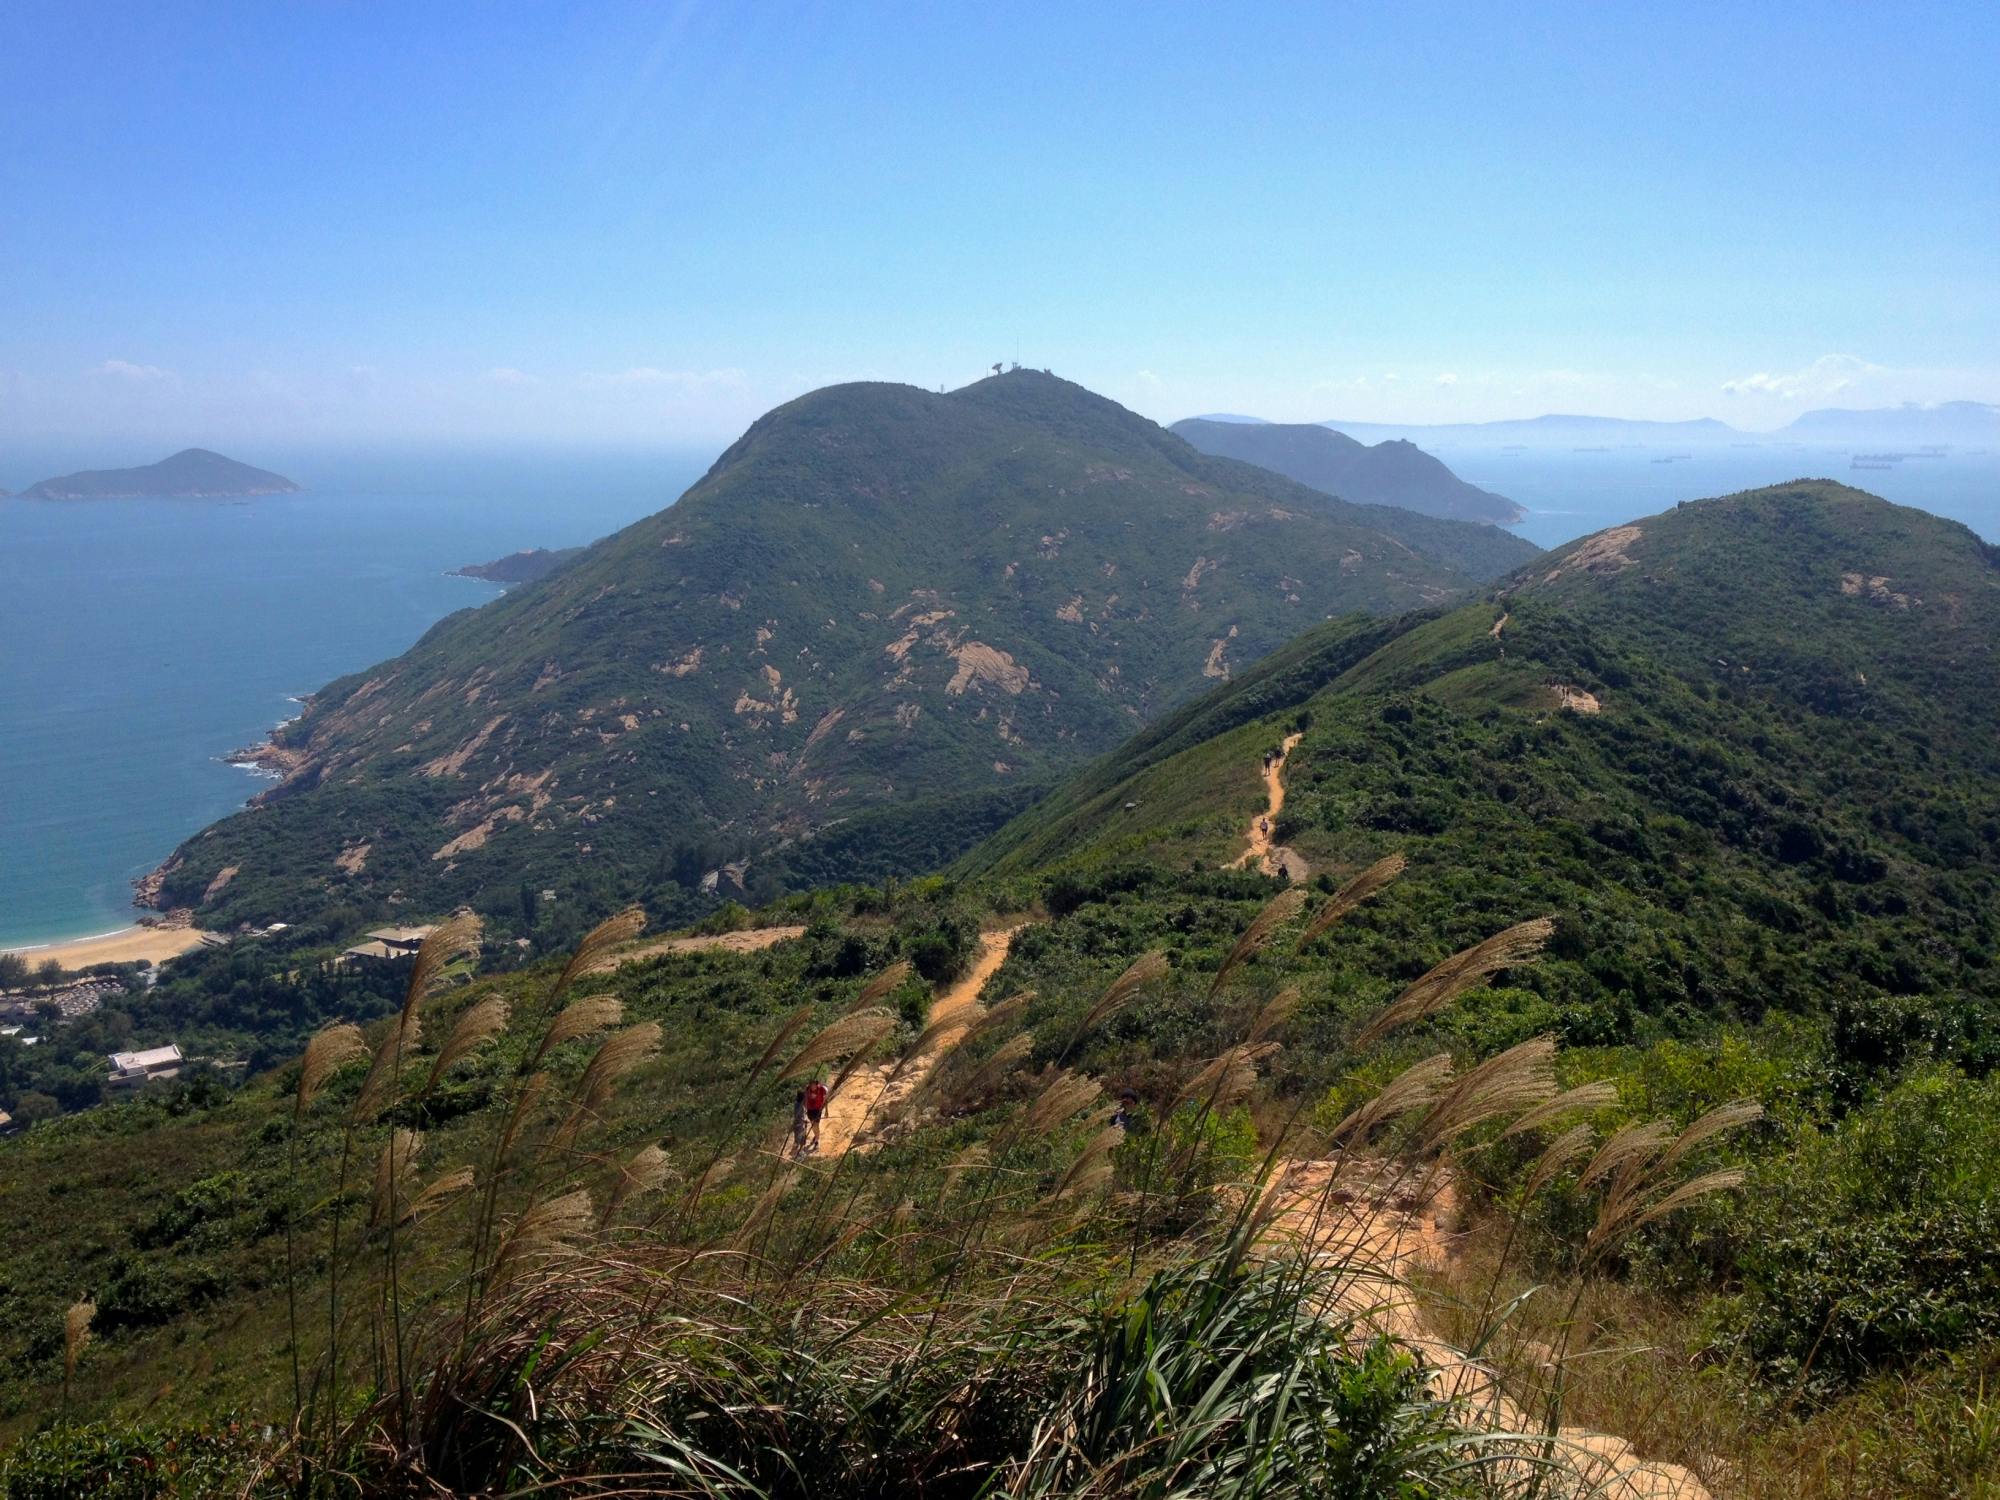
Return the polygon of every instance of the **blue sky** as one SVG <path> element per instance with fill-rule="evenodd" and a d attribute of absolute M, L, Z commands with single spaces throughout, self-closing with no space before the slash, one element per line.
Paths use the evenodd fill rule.
<path fill-rule="evenodd" d="M 503 438 L 716 442 L 798 391 L 853 377 L 961 384 L 997 358 L 1050 367 L 1163 420 L 1214 409 L 1291 419 L 1472 420 L 1564 410 L 1778 425 L 1805 408 L 2000 395 L 2000 6 L 1052 4 L 102 4 L 8 0 L 0 20 L 0 439 Z"/>

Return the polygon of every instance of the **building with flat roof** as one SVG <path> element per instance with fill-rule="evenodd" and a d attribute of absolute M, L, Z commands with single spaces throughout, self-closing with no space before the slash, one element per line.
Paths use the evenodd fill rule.
<path fill-rule="evenodd" d="M 108 1082 L 114 1087 L 136 1087 L 156 1079 L 176 1077 L 186 1061 L 177 1044 L 162 1047 L 130 1052 L 116 1052 L 108 1055 L 111 1070 Z"/>

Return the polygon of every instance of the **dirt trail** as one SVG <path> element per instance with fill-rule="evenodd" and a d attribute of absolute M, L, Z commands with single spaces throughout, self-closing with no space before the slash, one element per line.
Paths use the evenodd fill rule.
<path fill-rule="evenodd" d="M 1294 733 L 1285 738 L 1276 757 L 1265 765 L 1262 772 L 1267 794 L 1267 809 L 1251 821 L 1249 829 L 1249 849 L 1231 864 L 1233 868 L 1257 867 L 1263 874 L 1273 876 L 1283 874 L 1297 883 L 1309 873 L 1304 860 L 1293 850 L 1273 844 L 1271 834 L 1286 797 L 1282 774 L 1287 757 L 1302 738 L 1302 734 Z"/>
<path fill-rule="evenodd" d="M 768 927 L 727 933 L 673 938 L 645 943 L 619 954 L 616 961 L 618 966 L 660 956 L 665 954 L 717 950 L 736 952 L 758 951 L 802 936 L 807 929 L 801 925 Z"/>
<path fill-rule="evenodd" d="M 1455 1187 L 1447 1174 L 1417 1181 L 1388 1163 L 1290 1162 L 1280 1185 L 1281 1201 L 1268 1232 L 1269 1238 L 1307 1245 L 1315 1258 L 1331 1261 L 1350 1272 L 1336 1283 L 1329 1308 L 1409 1347 L 1423 1360 L 1439 1395 L 1464 1400 L 1476 1419 L 1495 1431 L 1537 1432 L 1542 1426 L 1504 1393 L 1493 1371 L 1450 1346 L 1431 1332 L 1410 1289 L 1411 1272 L 1444 1266 L 1452 1249 L 1449 1225 L 1456 1214 Z M 1667 1461 L 1643 1459 L 1623 1438 L 1575 1427 L 1560 1429 L 1561 1452 L 1576 1472 L 1551 1494 L 1607 1500 L 1713 1500 L 1708 1490 L 1689 1469 Z"/>
<path fill-rule="evenodd" d="M 891 1087 L 889 1080 L 897 1065 L 886 1063 L 858 1069 L 829 1101 L 821 1130 L 819 1158 L 837 1157 L 851 1150 L 870 1150 L 874 1143 L 866 1137 L 869 1129 L 880 1124 L 929 1077 L 936 1066 L 985 1012 L 978 998 L 987 982 L 1003 964 L 1020 926 L 981 935 L 980 953 L 970 969 L 934 1000 L 926 1026 L 954 1022 L 937 1035 L 924 1055 L 907 1061 Z"/>

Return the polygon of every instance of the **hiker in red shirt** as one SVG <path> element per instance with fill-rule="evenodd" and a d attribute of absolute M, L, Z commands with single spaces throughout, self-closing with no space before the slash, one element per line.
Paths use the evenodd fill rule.
<path fill-rule="evenodd" d="M 810 1129 L 811 1149 L 816 1152 L 820 1145 L 821 1120 L 825 1110 L 828 1094 L 824 1083 L 815 1078 L 806 1086 L 804 1098 L 805 1110 Z"/>

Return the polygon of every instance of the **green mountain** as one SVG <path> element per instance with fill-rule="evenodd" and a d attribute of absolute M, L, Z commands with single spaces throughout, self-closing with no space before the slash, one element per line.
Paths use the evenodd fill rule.
<path fill-rule="evenodd" d="M 1503 524 L 1520 521 L 1526 513 L 1517 503 L 1460 480 L 1443 462 L 1407 441 L 1394 439 L 1367 445 L 1347 435 L 1316 424 L 1252 423 L 1196 418 L 1175 423 L 1171 430 L 1204 452 L 1256 464 L 1328 494 L 1359 502 L 1395 506 L 1443 518 Z"/>
<path fill-rule="evenodd" d="M 277 474 L 247 465 L 208 450 L 190 448 L 151 465 L 122 469 L 84 471 L 41 481 L 22 492 L 22 499 L 75 500 L 131 498 L 225 498 L 297 493 L 301 486 Z"/>
<path fill-rule="evenodd" d="M 1395 850 L 1410 855 L 1424 910 L 1383 909 L 1407 931 L 1564 912 L 1542 1016 L 1577 1039 L 1610 1039 L 1778 1009 L 1829 1011 L 2000 1059 L 2000 627 L 2000 553 L 1962 526 L 1818 480 L 1695 503 L 1575 542 L 1516 573 L 1476 602 L 1388 621 L 1344 620 L 1322 626 L 1151 728 L 1000 832 L 961 864 L 965 874 L 1057 878 L 1082 891 L 1218 863 L 1243 849 L 1249 820 L 1264 803 L 1260 757 L 1296 730 L 1275 837 L 1315 871 L 1338 877 Z"/>
<path fill-rule="evenodd" d="M 593 546 L 550 578 L 443 621 L 402 657 L 322 688 L 261 757 L 287 779 L 256 806 L 188 840 L 165 866 L 157 899 L 215 922 L 300 918 L 325 910 L 432 912 L 465 902 L 513 911 L 524 887 L 608 903 L 640 896 L 658 913 L 688 912 L 714 896 L 932 868 L 996 827 L 1055 779 L 1317 621 L 1347 611 L 1395 612 L 1452 599 L 1537 553 L 1496 530 L 1338 501 L 1254 467 L 1205 456 L 1157 426 L 1053 376 L 1017 371 L 948 395 L 880 384 L 831 387 L 761 418 L 675 506 Z"/>

